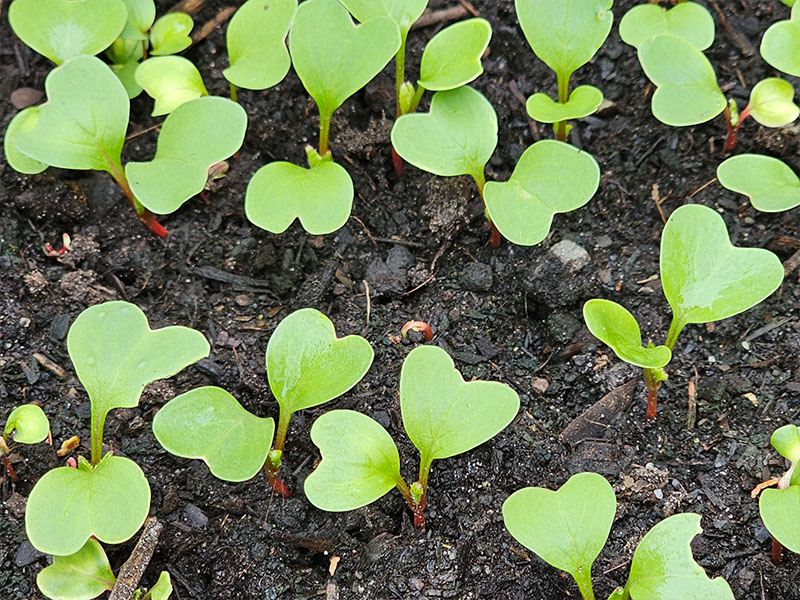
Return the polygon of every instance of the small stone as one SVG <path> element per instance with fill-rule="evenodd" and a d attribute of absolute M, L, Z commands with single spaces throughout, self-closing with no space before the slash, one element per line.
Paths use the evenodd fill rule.
<path fill-rule="evenodd" d="M 27 500 L 24 496 L 14 491 L 5 503 L 5 507 L 11 514 L 13 516 L 18 519 L 22 519 L 24 515 Z"/>
<path fill-rule="evenodd" d="M 590 257 L 587 251 L 580 246 L 569 240 L 562 240 L 556 244 L 550 249 L 550 253 L 558 259 L 563 264 L 573 271 L 579 270 L 590 262 Z"/>
<path fill-rule="evenodd" d="M 240 294 L 235 297 L 234 300 L 237 305 L 243 307 L 249 306 L 251 303 L 250 297 L 246 294 Z"/>
<path fill-rule="evenodd" d="M 43 91 L 27 87 L 15 89 L 11 94 L 10 99 L 15 108 L 19 110 L 32 106 L 40 101 L 44 95 Z"/>
<path fill-rule="evenodd" d="M 63 313 L 55 316 L 50 323 L 49 335 L 53 340 L 58 341 L 62 340 L 66 337 L 70 324 L 70 315 Z"/>
<path fill-rule="evenodd" d="M 542 395 L 546 392 L 549 387 L 549 381 L 546 379 L 538 377 L 534 377 L 531 382 L 532 390 L 538 395 Z"/>
<path fill-rule="evenodd" d="M 28 540 L 24 540 L 20 545 L 17 550 L 15 557 L 15 565 L 18 567 L 23 567 L 32 564 L 45 555 L 34 548 Z"/>
<path fill-rule="evenodd" d="M 179 507 L 180 503 L 180 499 L 178 495 L 177 487 L 173 485 L 170 485 L 162 501 L 162 512 L 166 515 L 171 513 Z"/>
<path fill-rule="evenodd" d="M 190 526 L 195 529 L 205 529 L 208 524 L 208 518 L 199 507 L 190 503 L 184 508 L 184 513 Z"/>
<path fill-rule="evenodd" d="M 391 425 L 390 417 L 387 411 L 383 410 L 375 411 L 370 417 L 377 422 L 386 429 L 389 429 Z"/>
<path fill-rule="evenodd" d="M 662 500 L 664 496 L 663 492 L 662 490 L 657 488 L 657 489 L 654 490 L 654 495 L 658 500 Z"/>
<path fill-rule="evenodd" d="M 468 264 L 461 273 L 461 281 L 465 289 L 472 291 L 479 291 L 484 292 L 490 290 L 493 284 L 492 268 L 487 264 L 478 262 L 474 262 Z"/>
<path fill-rule="evenodd" d="M 602 249 L 611 246 L 612 242 L 612 238 L 607 235 L 603 235 L 598 237 L 595 243 L 595 246 Z"/>

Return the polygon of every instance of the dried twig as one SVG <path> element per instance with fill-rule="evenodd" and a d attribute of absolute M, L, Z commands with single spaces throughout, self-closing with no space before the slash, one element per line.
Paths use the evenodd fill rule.
<path fill-rule="evenodd" d="M 149 517 L 145 522 L 142 533 L 131 555 L 121 568 L 116 582 L 108 600 L 131 600 L 142 576 L 150 561 L 157 545 L 160 533 L 163 527 L 156 517 Z"/>
<path fill-rule="evenodd" d="M 426 10 L 418 20 L 411 27 L 412 30 L 426 27 L 444 22 L 462 19 L 470 15 L 470 11 L 463 5 L 459 5 L 454 7 L 434 11 Z"/>
<path fill-rule="evenodd" d="M 231 18 L 236 11 L 236 7 L 231 6 L 222 9 L 215 17 L 202 25 L 192 36 L 193 43 L 196 44 L 203 40 Z"/>

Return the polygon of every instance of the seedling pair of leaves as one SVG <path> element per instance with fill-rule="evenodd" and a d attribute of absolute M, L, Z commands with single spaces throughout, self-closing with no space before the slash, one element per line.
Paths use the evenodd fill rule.
<path fill-rule="evenodd" d="M 52 564 L 41 571 L 37 577 L 37 586 L 44 595 L 52 600 L 89 600 L 113 589 L 116 582 L 116 578 L 111 568 L 107 556 L 100 543 L 95 538 L 90 538 L 79 551 L 68 556 L 55 556 Z M 144 594 L 141 590 L 137 590 L 133 600 L 168 600 L 172 592 L 171 578 L 168 572 L 163 571 L 154 586 Z"/>
<path fill-rule="evenodd" d="M 51 71 L 45 82 L 47 103 L 22 110 L 10 121 L 4 140 L 5 155 L 10 166 L 21 173 L 36 174 L 51 166 L 68 169 L 106 171 L 115 179 L 140 217 L 154 232 L 163 237 L 167 232 L 155 219 L 153 213 L 165 214 L 173 212 L 184 202 L 203 190 L 210 166 L 233 155 L 242 144 L 247 122 L 246 114 L 240 106 L 226 99 L 214 97 L 201 98 L 182 105 L 165 120 L 159 137 L 156 155 L 153 161 L 142 163 L 129 163 L 122 169 L 121 154 L 129 119 L 129 99 L 119 80 L 104 63 L 92 56 L 77 56 Z"/>
<path fill-rule="evenodd" d="M 505 526 L 514 538 L 553 567 L 569 573 L 576 581 L 583 600 L 595 600 L 590 569 L 606 543 L 615 516 L 616 500 L 612 487 L 601 475 L 586 472 L 574 475 L 557 491 L 531 487 L 514 492 L 503 505 L 502 510 Z M 706 600 L 735 600 L 730 587 L 723 578 L 710 579 L 693 558 L 690 543 L 701 531 L 699 514 L 686 513 L 671 516 L 657 524 L 645 534 L 635 550 L 626 584 L 613 591 L 608 600 L 664 600 L 698 598 Z"/>
<path fill-rule="evenodd" d="M 136 407 L 144 387 L 149 383 L 172 375 L 209 354 L 210 348 L 202 333 L 183 327 L 169 327 L 154 331 L 149 328 L 145 315 L 139 308 L 126 302 L 109 302 L 88 308 L 79 315 L 68 331 L 67 348 L 78 378 L 85 388 L 91 403 L 91 462 L 79 456 L 76 468 L 60 467 L 49 471 L 37 482 L 28 499 L 25 516 L 26 530 L 30 542 L 39 551 L 57 556 L 69 556 L 79 551 L 91 536 L 105 543 L 121 543 L 134 535 L 146 518 L 150 508 L 150 488 L 142 470 L 131 459 L 102 453 L 104 422 L 112 409 Z"/>
<path fill-rule="evenodd" d="M 403 363 L 400 379 L 400 401 L 403 424 L 407 434 L 420 453 L 419 478 L 409 486 L 401 476 L 399 455 L 396 445 L 387 431 L 372 419 L 360 413 L 348 410 L 332 410 L 316 420 L 311 429 L 311 439 L 320 449 L 322 460 L 317 469 L 304 482 L 305 493 L 311 503 L 323 510 L 338 512 L 352 510 L 371 503 L 397 487 L 414 514 L 416 526 L 424 528 L 429 473 L 434 460 L 446 458 L 466 452 L 491 439 L 513 420 L 519 410 L 519 397 L 513 389 L 499 382 L 479 381 L 464 382 L 449 355 L 443 349 L 433 346 L 420 346 L 410 352 Z"/>
<path fill-rule="evenodd" d="M 800 431 L 797 426 L 790 424 L 777 429 L 771 437 L 771 443 L 777 452 L 790 462 L 790 468 L 779 480 L 777 489 L 766 489 L 762 491 L 759 502 L 760 514 L 766 528 L 777 542 L 794 552 L 800 554 L 800 521 L 797 516 L 800 512 L 800 469 L 796 468 L 800 460 Z"/>
<path fill-rule="evenodd" d="M 800 114 L 800 109 L 794 102 L 794 89 L 791 83 L 783 79 L 774 77 L 761 80 L 752 88 L 748 105 L 739 113 L 735 100 L 729 99 L 725 112 L 728 131 L 724 147 L 724 152 L 731 152 L 735 147 L 738 140 L 738 131 L 745 119 L 751 115 L 756 122 L 766 127 L 782 127 L 794 121 Z"/>
<path fill-rule="evenodd" d="M 560 141 L 544 140 L 535 143 L 522 154 L 508 182 L 485 182 L 485 166 L 497 146 L 497 117 L 489 101 L 479 92 L 467 85 L 451 91 L 437 92 L 433 97 L 429 112 L 401 116 L 394 125 L 391 136 L 393 145 L 402 158 L 420 169 L 442 176 L 470 175 L 474 179 L 485 206 L 487 218 L 497 231 L 512 242 L 521 245 L 534 245 L 543 241 L 549 232 L 554 214 L 575 210 L 588 202 L 597 190 L 599 183 L 599 167 L 591 155 Z M 500 237 L 493 234 L 493 245 L 499 245 Z"/>
<path fill-rule="evenodd" d="M 673 314 L 665 345 L 655 346 L 650 342 L 643 348 L 640 328 L 634 316 L 622 306 L 610 300 L 592 299 L 584 305 L 583 314 L 588 328 L 593 335 L 612 348 L 621 360 L 643 368 L 648 391 L 647 418 L 655 418 L 658 388 L 666 378 L 664 368 L 669 363 L 679 334 L 688 324 L 712 322 L 734 316 L 756 305 L 774 292 L 782 283 L 784 272 L 780 260 L 770 251 L 758 248 L 739 248 L 731 244 L 724 221 L 714 210 L 701 205 L 685 205 L 673 212 L 662 232 L 660 259 L 660 276 L 664 292 Z"/>
<path fill-rule="evenodd" d="M 588 85 L 582 85 L 569 92 L 569 82 L 573 73 L 592 59 L 609 35 L 613 20 L 612 5 L 614 0 L 515 0 L 516 13 L 524 34 L 534 53 L 556 73 L 558 90 L 557 102 L 545 93 L 536 93 L 527 100 L 527 111 L 532 119 L 546 123 L 554 123 L 556 139 L 566 141 L 568 133 L 568 120 L 582 118 L 595 112 L 603 101 L 603 94 L 598 88 Z"/>
<path fill-rule="evenodd" d="M 280 408 L 277 430 L 274 445 L 275 424 L 273 418 L 261 418 L 245 410 L 233 396 L 221 388 L 210 386 L 198 388 L 174 398 L 156 414 L 153 423 L 154 434 L 164 448 L 180 457 L 202 459 L 207 463 L 212 474 L 222 480 L 238 482 L 252 479 L 263 467 L 274 490 L 288 497 L 288 490 L 279 478 L 285 441 L 291 416 L 299 410 L 321 405 L 347 392 L 361 380 L 371 366 L 374 354 L 370 345 L 364 338 L 354 335 L 337 338 L 333 324 L 325 315 L 311 308 L 296 311 L 285 318 L 274 331 L 267 346 L 266 365 L 270 388 Z"/>
<path fill-rule="evenodd" d="M 140 76 L 136 74 L 140 61 L 148 56 L 162 56 L 176 54 L 188 48 L 193 43 L 189 35 L 194 25 L 192 19 L 188 14 L 176 12 L 169 13 L 156 20 L 156 8 L 153 0 L 123 0 L 127 10 L 127 19 L 123 30 L 105 54 L 112 63 L 112 69 L 123 83 L 130 98 L 137 97 L 146 86 L 140 83 Z M 147 82 L 153 75 L 142 78 Z"/>
<path fill-rule="evenodd" d="M 752 154 L 744 154 L 731 157 L 721 163 L 717 169 L 717 177 L 721 185 L 728 189 L 748 196 L 754 208 L 763 212 L 781 212 L 800 206 L 800 180 L 793 170 L 781 160 L 768 156 Z"/>
<path fill-rule="evenodd" d="M 347 10 L 338 0 L 306 0 L 297 8 L 289 36 L 289 48 L 292 63 L 299 78 L 316 103 L 320 114 L 319 150 L 306 147 L 310 169 L 306 169 L 287 162 L 274 162 L 260 168 L 248 184 L 245 201 L 245 211 L 248 219 L 257 226 L 273 233 L 282 233 L 297 217 L 305 230 L 315 235 L 331 233 L 344 225 L 349 217 L 353 199 L 353 183 L 346 170 L 333 161 L 328 142 L 332 115 L 347 99 L 363 87 L 386 66 L 399 48 L 400 37 L 397 25 L 388 17 L 378 17 L 358 26 L 354 24 Z"/>

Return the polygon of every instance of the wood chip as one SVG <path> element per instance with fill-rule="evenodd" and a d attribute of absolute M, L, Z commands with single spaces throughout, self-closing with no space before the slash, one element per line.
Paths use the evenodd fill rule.
<path fill-rule="evenodd" d="M 24 87 L 17 89 L 11 93 L 10 100 L 14 107 L 20 110 L 37 104 L 44 97 L 44 92 L 33 88 Z"/>
<path fill-rule="evenodd" d="M 67 379 L 67 372 L 59 365 L 41 353 L 34 353 L 33 356 L 41 366 L 61 379 Z"/>
<path fill-rule="evenodd" d="M 633 399 L 636 388 L 639 382 L 639 377 L 616 388 L 607 394 L 569 424 L 562 432 L 562 438 L 573 446 L 587 439 L 601 437 L 614 421 L 621 417 L 624 412 L 630 405 Z"/>

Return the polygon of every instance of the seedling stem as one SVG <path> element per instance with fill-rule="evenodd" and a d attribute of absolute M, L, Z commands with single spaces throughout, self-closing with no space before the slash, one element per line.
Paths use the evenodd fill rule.
<path fill-rule="evenodd" d="M 727 135 L 724 146 L 724 152 L 731 152 L 736 147 L 738 140 L 738 131 L 742 123 L 750 114 L 748 110 L 749 106 L 739 113 L 735 100 L 729 99 L 728 104 L 724 111 L 724 115 L 727 127 Z"/>
<path fill-rule="evenodd" d="M 145 208 L 135 197 L 131 189 L 121 164 L 109 159 L 108 161 L 111 168 L 111 175 L 120 187 L 141 220 L 152 232 L 162 238 L 166 237 L 170 233 L 156 219 L 154 214 Z"/>
<path fill-rule="evenodd" d="M 593 591 L 591 579 L 591 568 L 580 568 L 575 574 L 575 580 L 579 588 L 583 600 L 595 600 L 595 596 Z"/>
<path fill-rule="evenodd" d="M 282 481 L 279 476 L 281 465 L 281 461 L 289 424 L 292 414 L 282 410 L 280 415 L 274 444 L 268 455 L 264 465 L 264 470 L 270 485 L 275 492 L 285 498 L 290 497 L 290 492 L 288 488 Z"/>
<path fill-rule="evenodd" d="M 319 150 L 319 154 L 324 157 L 329 151 L 328 143 L 331 118 L 331 112 L 327 112 L 320 115 L 320 129 Z"/>
<path fill-rule="evenodd" d="M 237 87 L 232 83 L 230 83 L 230 99 L 235 102 L 238 102 L 238 98 Z"/>
<path fill-rule="evenodd" d="M 557 77 L 558 81 L 558 99 L 561 104 L 567 104 L 569 97 L 569 74 L 565 78 L 559 73 Z M 565 142 L 567 139 L 567 121 L 559 121 L 556 125 L 556 139 Z"/>

